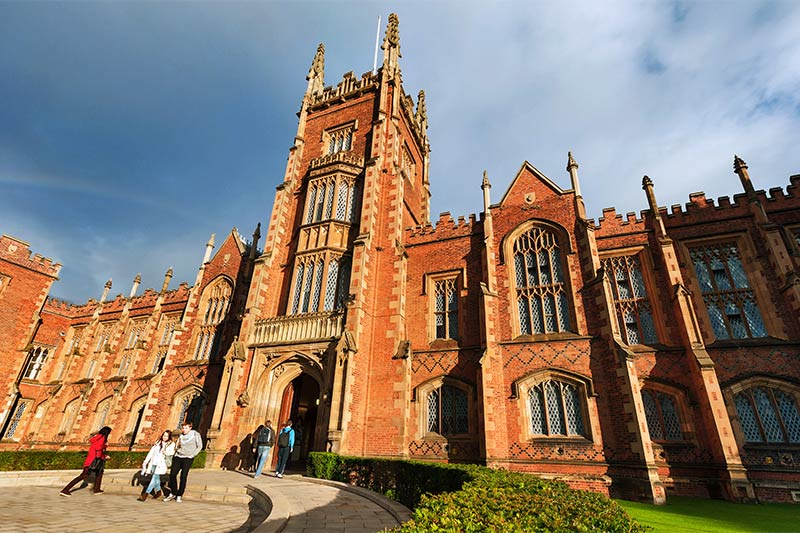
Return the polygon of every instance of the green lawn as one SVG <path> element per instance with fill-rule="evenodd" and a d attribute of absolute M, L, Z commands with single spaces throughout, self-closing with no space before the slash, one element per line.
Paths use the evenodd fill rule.
<path fill-rule="evenodd" d="M 800 505 L 786 504 L 739 504 L 717 500 L 709 500 L 670 496 L 666 505 L 662 506 L 619 500 L 615 500 L 640 524 L 653 527 L 653 533 L 698 532 L 800 532 Z"/>

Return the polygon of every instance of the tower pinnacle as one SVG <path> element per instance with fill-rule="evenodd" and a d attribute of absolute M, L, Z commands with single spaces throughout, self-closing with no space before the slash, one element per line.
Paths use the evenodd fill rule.
<path fill-rule="evenodd" d="M 321 91 L 324 87 L 324 61 L 325 47 L 323 43 L 320 43 L 314 57 L 308 74 L 306 78 L 309 82 L 307 90 L 307 94 L 314 94 Z"/>
<path fill-rule="evenodd" d="M 424 136 L 426 130 L 428 126 L 427 117 L 427 113 L 424 90 L 420 90 L 418 96 L 418 102 L 417 107 L 414 118 Z"/>
<path fill-rule="evenodd" d="M 381 47 L 384 51 L 383 64 L 384 71 L 393 74 L 398 68 L 398 60 L 401 56 L 400 51 L 399 30 L 398 26 L 399 22 L 398 16 L 394 13 L 391 13 L 388 18 L 388 22 L 386 31 L 384 41 Z"/>

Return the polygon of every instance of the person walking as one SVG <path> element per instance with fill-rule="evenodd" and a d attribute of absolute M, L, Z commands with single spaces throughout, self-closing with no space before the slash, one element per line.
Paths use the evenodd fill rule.
<path fill-rule="evenodd" d="M 148 495 L 155 491 L 152 495 L 158 499 L 161 495 L 161 490 L 160 476 L 167 473 L 167 459 L 171 461 L 171 457 L 175 452 L 175 444 L 172 440 L 172 432 L 169 430 L 165 430 L 157 442 L 151 448 L 142 465 L 142 475 L 150 473 L 152 477 L 148 485 L 142 492 L 138 499 L 140 501 L 145 501 Z"/>
<path fill-rule="evenodd" d="M 290 455 L 293 450 L 295 438 L 295 433 L 292 427 L 292 421 L 290 419 L 286 421 L 285 425 L 280 432 L 277 439 L 278 451 L 278 462 L 276 468 L 275 477 L 282 478 Z"/>
<path fill-rule="evenodd" d="M 93 486 L 93 493 L 96 495 L 104 493 L 101 487 L 105 461 L 110 457 L 106 454 L 108 437 L 111 431 L 110 427 L 104 426 L 90 440 L 90 446 L 84 463 L 82 472 L 60 491 L 60 495 L 66 497 L 70 497 L 72 487 L 80 481 L 85 480 L 92 472 L 95 476 L 95 480 Z"/>
<path fill-rule="evenodd" d="M 265 426 L 259 431 L 255 437 L 255 441 L 254 450 L 257 454 L 257 464 L 254 476 L 255 479 L 261 474 L 269 454 L 270 450 L 274 444 L 275 434 L 271 420 L 267 420 Z"/>
<path fill-rule="evenodd" d="M 202 439 L 199 433 L 192 429 L 192 423 L 187 421 L 181 425 L 181 433 L 178 438 L 177 446 L 170 473 L 170 478 L 169 487 L 173 492 L 163 500 L 166 502 L 173 500 L 180 502 L 185 491 L 188 474 L 195 456 L 201 451 L 203 446 Z M 180 471 L 180 485 L 177 481 L 177 476 Z"/>

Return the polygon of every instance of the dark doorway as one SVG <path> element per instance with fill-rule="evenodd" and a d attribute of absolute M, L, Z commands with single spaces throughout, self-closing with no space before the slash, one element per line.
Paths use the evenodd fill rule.
<path fill-rule="evenodd" d="M 283 392 L 279 419 L 276 425 L 279 431 L 288 419 L 292 420 L 295 433 L 295 442 L 294 451 L 291 456 L 290 461 L 295 467 L 304 463 L 309 451 L 313 451 L 317 449 L 315 438 L 320 391 L 318 382 L 310 376 L 304 373 L 293 380 Z M 273 457 L 273 467 L 277 462 L 277 452 Z"/>

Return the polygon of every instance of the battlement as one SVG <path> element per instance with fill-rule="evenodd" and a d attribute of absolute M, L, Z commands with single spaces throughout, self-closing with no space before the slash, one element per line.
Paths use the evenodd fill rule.
<path fill-rule="evenodd" d="M 461 215 L 455 221 L 449 212 L 444 212 L 440 214 L 435 226 L 429 223 L 406 228 L 406 236 L 408 240 L 408 244 L 413 244 L 450 238 L 467 236 L 479 231 L 479 226 L 476 222 L 476 214 L 470 214 L 467 220 Z"/>
<path fill-rule="evenodd" d="M 60 263 L 53 263 L 53 259 L 45 257 L 40 254 L 31 252 L 29 243 L 8 235 L 4 234 L 0 236 L 0 258 L 9 262 L 28 269 L 36 271 L 51 277 L 56 278 L 62 266 Z"/>
<path fill-rule="evenodd" d="M 315 108 L 326 106 L 360 96 L 365 93 L 378 87 L 378 78 L 369 71 L 363 74 L 360 79 L 357 79 L 351 70 L 343 75 L 342 81 L 334 87 L 330 86 L 325 87 L 321 92 L 310 95 L 310 105 Z"/>

